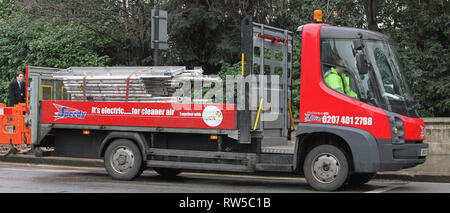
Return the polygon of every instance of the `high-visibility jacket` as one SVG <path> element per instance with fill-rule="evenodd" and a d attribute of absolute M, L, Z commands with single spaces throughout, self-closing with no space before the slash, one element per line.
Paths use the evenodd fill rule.
<path fill-rule="evenodd" d="M 339 74 L 333 66 L 331 70 L 327 71 L 324 76 L 324 80 L 327 85 L 331 88 L 341 93 L 357 99 L 359 97 L 358 96 L 355 92 L 351 90 L 350 85 L 350 78 L 344 73 Z"/>

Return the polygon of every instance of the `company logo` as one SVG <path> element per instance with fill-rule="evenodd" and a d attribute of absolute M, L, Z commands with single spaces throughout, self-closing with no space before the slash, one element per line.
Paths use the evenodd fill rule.
<path fill-rule="evenodd" d="M 55 108 L 59 111 L 57 112 L 55 112 L 55 121 L 60 119 L 73 118 L 84 119 L 87 113 L 87 112 L 82 111 L 74 108 L 69 107 L 56 104 L 54 104 Z"/>
<path fill-rule="evenodd" d="M 208 126 L 213 127 L 215 127 L 220 125 L 223 119 L 223 115 L 221 111 L 218 107 L 214 106 L 208 106 L 203 110 L 202 115 L 203 120 Z"/>
<path fill-rule="evenodd" d="M 319 117 L 308 113 L 304 113 L 305 117 L 305 122 L 308 121 L 317 121 L 321 122 L 322 121 L 322 117 Z"/>

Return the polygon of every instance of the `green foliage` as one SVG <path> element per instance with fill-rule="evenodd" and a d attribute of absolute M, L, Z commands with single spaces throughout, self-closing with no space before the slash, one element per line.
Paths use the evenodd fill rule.
<path fill-rule="evenodd" d="M 8 5 L 0 4 L 2 6 L 1 11 L 7 11 L 11 14 L 7 16 L 0 16 L 0 77 L 1 81 L 0 86 L 0 102 L 6 103 L 8 96 L 8 89 L 9 83 L 14 79 L 16 71 L 24 71 L 26 66 L 38 66 L 62 68 L 66 68 L 72 66 L 103 66 L 109 62 L 109 56 L 100 56 L 96 51 L 95 46 L 102 45 L 107 41 L 98 37 L 93 33 L 80 26 L 73 23 L 66 23 L 62 24 L 45 20 L 40 20 L 32 22 L 21 10 L 13 8 L 12 5 Z"/>
<path fill-rule="evenodd" d="M 293 57 L 292 84 L 292 98 L 291 102 L 292 108 L 292 113 L 294 118 L 298 118 L 299 116 L 300 100 L 300 85 L 301 57 L 301 35 L 296 35 L 295 37 L 294 35 L 293 48 Z"/>
<path fill-rule="evenodd" d="M 228 63 L 223 60 L 220 60 L 219 62 L 221 69 L 218 74 L 218 75 L 223 81 L 224 88 L 226 85 L 226 80 L 227 76 L 237 76 L 241 75 L 241 69 L 242 63 L 240 62 L 233 64 Z M 235 104 L 237 103 L 237 87 L 235 87 L 233 93 L 227 93 L 226 89 L 225 87 L 223 96 L 224 103 L 227 103 L 226 100 L 230 101 L 228 103 L 230 103 L 231 102 Z"/>
<path fill-rule="evenodd" d="M 169 14 L 169 26 L 171 50 L 164 54 L 164 60 L 166 64 L 175 65 L 181 65 L 190 67 L 199 66 L 203 67 L 206 74 L 216 74 L 220 68 L 220 60 L 224 60 L 228 61 L 238 57 L 240 48 L 240 24 L 230 22 L 231 17 L 226 17 L 223 11 L 215 9 L 205 1 L 185 1 L 183 5 L 176 1 L 170 1 L 167 6 Z M 219 3 L 215 6 L 219 7 Z"/>
<path fill-rule="evenodd" d="M 365 4 L 369 0 L 331 0 L 327 1 L 307 0 L 282 0 L 276 1 L 256 0 L 252 1 L 234 0 L 166 0 L 162 1 L 126 0 L 95 0 L 91 1 L 79 0 L 66 1 L 54 0 L 31 1 L 19 0 L 12 1 L 0 0 L 0 101 L 5 101 L 7 94 L 7 86 L 16 71 L 23 70 L 26 65 L 55 67 L 116 65 L 139 66 L 153 64 L 153 51 L 150 47 L 151 9 L 160 8 L 168 11 L 169 49 L 160 51 L 161 65 L 202 66 L 206 74 L 240 74 L 240 27 L 242 18 L 249 14 L 257 22 L 295 31 L 298 26 L 311 22 L 313 11 L 319 9 L 323 11 L 325 22 L 332 25 L 362 28 L 368 28 Z M 450 52 L 449 48 L 450 28 L 450 4 L 448 0 L 417 1 L 405 0 L 376 0 L 378 30 L 392 37 L 398 45 L 400 56 L 404 63 L 405 72 L 415 97 L 420 103 L 421 116 L 450 116 Z M 294 116 L 298 117 L 300 80 L 300 42 L 294 42 L 292 103 Z"/>
<path fill-rule="evenodd" d="M 401 0 L 397 1 L 388 0 L 382 1 L 381 12 L 383 19 L 381 19 L 382 26 L 380 30 L 389 35 L 397 42 L 404 65 L 405 73 L 410 84 L 416 99 L 420 101 L 420 111 L 422 116 L 450 116 L 450 50 L 450 5 L 449 1 L 415 1 Z"/>
<path fill-rule="evenodd" d="M 70 23 L 68 25 L 60 26 L 51 25 L 49 26 L 39 26 L 34 30 L 28 33 L 33 37 L 29 42 L 29 49 L 26 60 L 35 65 L 49 67 L 66 68 L 72 66 L 102 66 L 108 63 L 110 57 L 106 56 L 99 56 L 95 51 L 94 46 L 97 39 L 93 33 L 76 24 Z"/>

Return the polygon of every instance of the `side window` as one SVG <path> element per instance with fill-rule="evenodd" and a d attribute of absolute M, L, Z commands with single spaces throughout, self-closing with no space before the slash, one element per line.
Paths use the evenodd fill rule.
<path fill-rule="evenodd" d="M 321 41 L 321 69 L 323 80 L 327 86 L 336 91 L 356 99 L 359 99 L 359 90 L 358 86 L 359 76 L 356 67 L 356 60 L 355 58 L 353 44 L 351 40 L 341 40 L 325 39 Z"/>

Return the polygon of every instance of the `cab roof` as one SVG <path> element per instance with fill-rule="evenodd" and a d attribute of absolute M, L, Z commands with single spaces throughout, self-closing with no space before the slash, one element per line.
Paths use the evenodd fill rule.
<path fill-rule="evenodd" d="M 323 39 L 353 39 L 374 40 L 378 40 L 385 41 L 390 43 L 393 41 L 389 37 L 381 33 L 369 30 L 362 29 L 349 27 L 341 27 L 335 26 L 325 25 L 321 27 L 320 34 L 320 38 Z"/>

